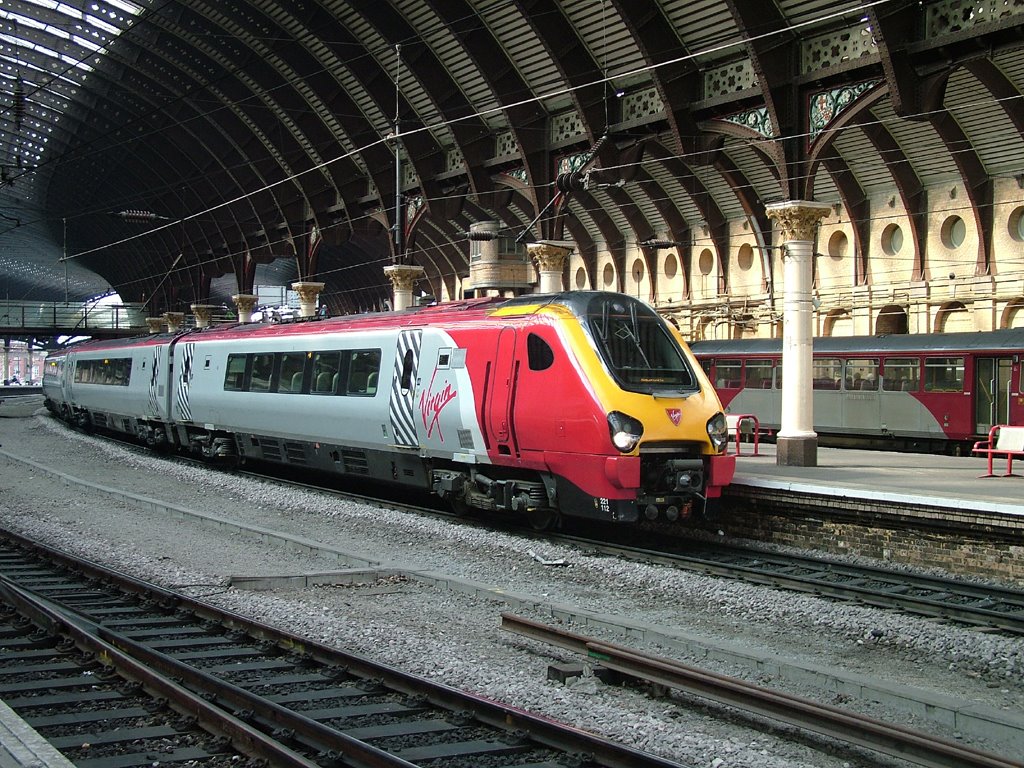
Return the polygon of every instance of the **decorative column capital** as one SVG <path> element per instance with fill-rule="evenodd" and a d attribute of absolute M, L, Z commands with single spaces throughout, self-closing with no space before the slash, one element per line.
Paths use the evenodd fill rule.
<path fill-rule="evenodd" d="M 149 333 L 153 334 L 162 332 L 165 327 L 165 321 L 163 317 L 147 317 L 145 320 Z"/>
<path fill-rule="evenodd" d="M 236 294 L 231 297 L 238 311 L 238 318 L 240 322 L 246 323 L 251 321 L 252 314 L 258 300 L 257 296 L 249 294 Z"/>
<path fill-rule="evenodd" d="M 565 260 L 571 252 L 574 245 L 572 241 L 540 241 L 526 244 L 528 257 L 536 261 L 538 270 L 542 272 L 551 271 L 561 272 L 564 266 Z"/>
<path fill-rule="evenodd" d="M 185 316 L 183 312 L 165 312 L 163 316 L 168 326 L 168 331 L 174 333 L 181 329 Z"/>
<path fill-rule="evenodd" d="M 317 300 L 319 295 L 325 287 L 325 283 L 321 282 L 296 282 L 291 284 L 291 289 L 298 293 L 300 300 L 300 313 L 302 317 L 312 317 L 315 313 Z"/>
<path fill-rule="evenodd" d="M 416 280 L 422 278 L 425 273 L 424 267 L 416 265 L 389 265 L 384 268 L 384 273 L 391 280 L 394 291 L 411 291 Z"/>
<path fill-rule="evenodd" d="M 204 328 L 209 327 L 214 309 L 216 309 L 215 305 L 197 304 L 192 304 L 190 308 L 195 317 L 195 323 L 197 328 Z"/>
<path fill-rule="evenodd" d="M 770 204 L 766 206 L 766 212 L 769 218 L 776 222 L 781 230 L 783 242 L 798 241 L 813 241 L 817 223 L 832 211 L 831 205 L 809 201 L 802 201 L 798 200 Z"/>

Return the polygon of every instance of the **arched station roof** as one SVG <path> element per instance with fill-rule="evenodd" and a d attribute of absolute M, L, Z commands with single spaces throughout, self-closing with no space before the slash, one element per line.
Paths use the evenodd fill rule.
<path fill-rule="evenodd" d="M 874 200 L 890 194 L 908 212 L 915 255 L 925 235 L 926 190 L 947 182 L 964 190 L 963 218 L 990 232 L 994 179 L 1024 179 L 1024 6 L 1014 0 L 845 2 L 841 0 L 206 0 L 0 0 L 0 270 L 7 299 L 58 300 L 117 290 L 125 301 L 150 301 L 154 310 L 186 309 L 190 302 L 220 301 L 259 282 L 326 281 L 324 297 L 336 312 L 379 307 L 392 291 L 382 268 L 396 261 L 424 266 L 423 292 L 452 295 L 468 269 L 470 225 L 492 219 L 519 240 L 571 239 L 596 285 L 597 252 L 608 251 L 624 275 L 626 252 L 638 248 L 651 265 L 658 242 L 687 243 L 698 229 L 725 250 L 729 223 L 743 218 L 762 240 L 771 241 L 765 204 L 788 199 L 816 199 L 843 207 L 854 224 L 854 253 L 880 211 Z M 983 237 L 971 268 L 984 274 L 991 244 Z M 401 189 L 402 237 L 395 237 L 396 175 Z"/>

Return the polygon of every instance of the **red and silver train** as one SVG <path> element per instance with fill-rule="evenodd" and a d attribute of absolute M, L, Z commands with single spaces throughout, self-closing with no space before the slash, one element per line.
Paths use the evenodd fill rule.
<path fill-rule="evenodd" d="M 1024 393 L 1021 378 L 1021 357 L 1024 352 L 1024 328 L 987 332 L 814 338 L 813 343 L 813 425 L 822 444 L 859 446 L 894 450 L 941 451 L 957 454 L 969 452 L 973 442 L 987 438 L 990 427 L 996 424 L 1024 424 Z M 698 341 L 690 344 L 729 413 L 756 415 L 762 429 L 774 430 L 779 428 L 781 408 L 781 340 L 747 340 Z"/>
<path fill-rule="evenodd" d="M 726 454 L 727 426 L 718 397 L 680 336 L 648 306 L 628 296 L 604 292 L 571 292 L 504 299 L 475 299 L 403 311 L 276 324 L 243 324 L 80 344 L 48 358 L 43 382 L 48 408 L 83 429 L 101 428 L 135 436 L 152 446 L 166 446 L 232 462 L 262 460 L 429 489 L 463 512 L 473 509 L 517 511 L 541 528 L 564 516 L 628 522 L 643 518 L 676 520 L 703 511 L 732 479 L 735 457 Z"/>

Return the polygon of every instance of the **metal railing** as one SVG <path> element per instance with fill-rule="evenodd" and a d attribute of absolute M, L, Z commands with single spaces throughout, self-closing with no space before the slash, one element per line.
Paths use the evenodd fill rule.
<path fill-rule="evenodd" d="M 94 335 L 98 333 L 117 333 L 121 335 L 146 331 L 145 310 L 141 304 L 91 306 L 59 302 L 8 301 L 0 301 L 0 332 L 13 333 L 23 332 L 58 331 L 66 335 Z"/>

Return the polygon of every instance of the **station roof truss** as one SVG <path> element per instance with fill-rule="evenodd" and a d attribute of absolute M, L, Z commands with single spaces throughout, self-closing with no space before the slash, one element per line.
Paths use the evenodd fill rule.
<path fill-rule="evenodd" d="M 610 253 L 619 290 L 627 289 L 638 252 L 653 295 L 659 275 L 656 251 L 672 243 L 684 274 L 700 239 L 725 256 L 730 223 L 742 219 L 762 243 L 772 239 L 764 205 L 789 199 L 827 202 L 850 218 L 855 252 L 863 252 L 876 199 L 896 199 L 911 221 L 910 240 L 920 260 L 927 191 L 943 185 L 962 191 L 962 217 L 990 232 L 994 185 L 999 178 L 1024 180 L 1024 4 L 999 0 L 730 0 L 512 0 L 0 0 L 0 272 L 8 299 L 80 299 L 111 291 L 156 310 L 177 310 L 251 291 L 254 281 L 323 280 L 325 300 L 336 313 L 381 308 L 392 292 L 382 267 L 399 262 L 423 266 L 422 293 L 453 296 L 469 270 L 469 228 L 478 221 L 497 221 L 510 239 L 573 241 L 591 286 L 604 287 L 597 254 Z M 989 268 L 991 242 L 982 237 L 972 264 L 977 275 Z"/>

